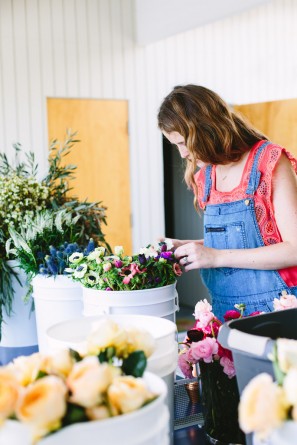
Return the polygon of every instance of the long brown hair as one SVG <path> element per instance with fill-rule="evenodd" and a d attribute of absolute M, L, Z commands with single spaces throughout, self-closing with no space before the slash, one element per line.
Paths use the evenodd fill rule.
<path fill-rule="evenodd" d="M 208 164 L 227 164 L 231 162 L 237 162 L 256 142 L 267 138 L 264 134 L 253 128 L 251 124 L 232 110 L 223 99 L 214 92 L 202 86 L 190 84 L 183 86 L 176 86 L 168 96 L 163 100 L 158 113 L 158 125 L 161 130 L 170 133 L 175 131 L 181 134 L 194 162 L 187 160 L 185 171 L 185 180 L 189 188 L 192 188 L 196 196 L 197 191 L 194 179 L 194 175 L 196 171 L 196 161 L 200 160 Z"/>

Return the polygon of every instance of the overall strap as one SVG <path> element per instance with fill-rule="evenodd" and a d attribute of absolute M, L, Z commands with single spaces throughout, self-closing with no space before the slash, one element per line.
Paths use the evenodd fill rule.
<path fill-rule="evenodd" d="M 212 184 L 211 176 L 212 168 L 212 164 L 211 166 L 210 164 L 206 166 L 205 173 L 205 182 L 204 195 L 202 201 L 202 202 L 206 203 L 209 197 Z"/>
<path fill-rule="evenodd" d="M 258 149 L 256 154 L 254 157 L 254 159 L 252 167 L 250 174 L 248 185 L 246 190 L 246 194 L 250 195 L 255 193 L 259 185 L 261 174 L 261 173 L 258 169 L 258 164 L 260 156 L 265 147 L 270 144 L 270 141 L 265 141 Z"/>

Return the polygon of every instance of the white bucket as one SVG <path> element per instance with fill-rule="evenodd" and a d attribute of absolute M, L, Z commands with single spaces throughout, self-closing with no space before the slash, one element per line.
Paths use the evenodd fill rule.
<path fill-rule="evenodd" d="M 176 325 L 171 321 L 157 317 L 145 315 L 103 315 L 95 317 L 82 317 L 56 324 L 47 330 L 47 341 L 49 349 L 53 353 L 61 349 L 67 348 L 71 348 L 78 351 L 85 350 L 85 339 L 95 330 L 98 323 L 103 318 L 107 317 L 118 323 L 122 326 L 133 326 L 147 330 L 155 338 L 155 351 L 148 359 L 147 370 L 157 375 L 163 379 L 167 386 L 168 392 L 166 401 L 170 414 L 170 422 L 171 442 L 173 437 L 174 411 L 174 382 L 178 356 L 177 331 Z"/>
<path fill-rule="evenodd" d="M 12 275 L 12 284 L 14 291 L 14 293 L 11 316 L 7 315 L 5 310 L 3 308 L 2 337 L 0 344 L 0 364 L 4 365 L 19 355 L 29 355 L 38 350 L 35 312 L 32 308 L 32 298 L 26 304 L 23 300 L 29 288 L 26 282 L 26 275 L 23 270 L 18 267 L 18 261 L 11 260 L 6 263 L 18 274 L 20 282 Z"/>
<path fill-rule="evenodd" d="M 83 287 L 83 315 L 90 316 L 106 314 L 136 314 L 156 316 L 164 318 L 169 320 L 175 322 L 175 312 L 179 310 L 178 295 L 176 288 L 176 283 L 162 287 L 151 289 L 124 291 L 109 291 L 97 290 Z"/>
<path fill-rule="evenodd" d="M 145 373 L 144 377 L 152 391 L 160 395 L 155 400 L 136 411 L 104 420 L 73 424 L 41 440 L 37 445 L 63 445 L 67 444 L 76 445 L 98 445 L 98 439 L 101 444 L 116 445 L 152 445 L 169 445 L 169 416 L 168 409 L 165 404 L 166 390 L 166 386 L 160 377 L 150 373 Z M 30 445 L 28 430 L 26 426 L 15 421 L 7 421 L 5 425 L 0 430 L 0 443 L 12 445 Z"/>
<path fill-rule="evenodd" d="M 46 333 L 47 329 L 54 324 L 67 320 L 78 317 L 82 315 L 82 288 L 79 284 L 74 282 L 68 277 L 63 275 L 59 275 L 55 277 L 46 277 L 38 274 L 32 281 L 33 289 L 33 295 L 35 306 L 39 351 L 43 353 L 47 353 L 48 349 Z"/>

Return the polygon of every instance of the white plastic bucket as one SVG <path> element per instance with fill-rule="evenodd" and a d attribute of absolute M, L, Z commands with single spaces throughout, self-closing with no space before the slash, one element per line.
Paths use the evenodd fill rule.
<path fill-rule="evenodd" d="M 32 299 L 25 303 L 23 300 L 29 288 L 26 282 L 26 275 L 23 270 L 18 267 L 18 262 L 13 260 L 7 262 L 18 275 L 19 282 L 13 275 L 12 278 L 12 285 L 14 290 L 14 294 L 11 314 L 9 317 L 3 308 L 2 337 L 0 344 L 0 364 L 4 365 L 11 360 L 19 355 L 29 355 L 38 350 L 35 312 L 32 308 Z"/>
<path fill-rule="evenodd" d="M 38 343 L 40 352 L 44 353 L 48 352 L 48 349 L 46 333 L 47 329 L 54 324 L 67 320 L 81 316 L 83 307 L 82 302 L 82 288 L 79 284 L 74 282 L 68 277 L 63 275 L 59 275 L 55 277 L 46 277 L 38 274 L 32 281 L 33 289 L 33 296 L 35 304 L 37 331 Z"/>
<path fill-rule="evenodd" d="M 98 445 L 98 441 L 103 444 L 114 445 L 150 445 L 169 445 L 169 413 L 165 403 L 165 399 L 167 390 L 165 384 L 161 378 L 151 373 L 145 373 L 144 377 L 152 391 L 160 395 L 155 400 L 136 411 L 104 420 L 73 424 L 41 440 L 37 445 L 63 445 L 67 444 L 76 445 Z M 0 430 L 0 443 L 12 445 L 30 445 L 28 430 L 26 426 L 15 421 L 8 421 Z"/>
<path fill-rule="evenodd" d="M 109 291 L 97 290 L 83 287 L 83 314 L 86 316 L 92 316 L 106 314 L 136 314 L 156 316 L 164 318 L 169 320 L 175 322 L 175 312 L 179 310 L 178 295 L 176 288 L 176 283 L 162 287 L 151 289 L 124 291 Z"/>
<path fill-rule="evenodd" d="M 145 315 L 127 315 L 100 315 L 96 317 L 82 317 L 56 324 L 47 330 L 47 341 L 49 348 L 52 353 L 63 348 L 71 348 L 78 351 L 85 350 L 85 340 L 96 327 L 101 319 L 107 317 L 123 326 L 133 326 L 144 329 L 151 333 L 155 340 L 155 351 L 148 359 L 147 370 L 157 375 L 163 379 L 167 386 L 168 392 L 166 401 L 170 414 L 170 422 L 171 442 L 173 437 L 174 409 L 174 382 L 178 356 L 177 331 L 176 324 L 169 320 L 157 317 Z"/>

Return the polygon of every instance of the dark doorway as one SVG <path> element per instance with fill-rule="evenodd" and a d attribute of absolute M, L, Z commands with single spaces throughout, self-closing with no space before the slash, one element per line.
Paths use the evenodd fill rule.
<path fill-rule="evenodd" d="M 203 238 L 203 228 L 202 215 L 198 215 L 193 205 L 193 193 L 188 190 L 183 178 L 184 169 L 182 160 L 178 152 L 168 141 L 164 136 L 163 138 L 164 181 L 165 226 L 166 234 L 167 238 L 186 239 L 193 240 Z M 179 296 L 180 304 L 186 306 L 193 308 L 199 299 L 207 298 L 208 293 L 201 280 L 198 269 L 183 274 L 178 280 L 177 288 Z"/>

